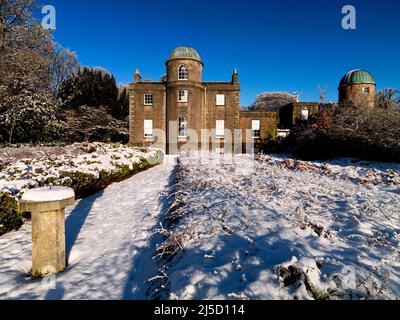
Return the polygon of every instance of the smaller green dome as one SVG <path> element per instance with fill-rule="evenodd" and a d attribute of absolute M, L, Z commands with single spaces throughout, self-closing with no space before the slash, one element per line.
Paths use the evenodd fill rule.
<path fill-rule="evenodd" d="M 374 78 L 371 73 L 365 70 L 357 69 L 359 70 L 353 70 L 348 73 L 341 79 L 339 87 L 344 87 L 357 84 L 376 84 Z"/>
<path fill-rule="evenodd" d="M 186 46 L 182 46 L 174 49 L 172 53 L 170 55 L 168 61 L 176 59 L 180 59 L 185 58 L 196 60 L 201 62 L 201 59 L 199 54 L 194 48 Z"/>

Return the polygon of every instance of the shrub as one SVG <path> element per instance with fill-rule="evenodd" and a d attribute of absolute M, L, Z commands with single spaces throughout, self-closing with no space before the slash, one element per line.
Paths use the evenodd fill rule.
<path fill-rule="evenodd" d="M 18 230 L 23 224 L 23 214 L 18 211 L 17 202 L 14 198 L 6 194 L 0 194 L 0 236 L 6 233 L 14 230 Z"/>
<path fill-rule="evenodd" d="M 62 115 L 65 129 L 62 140 L 66 142 L 116 142 L 127 143 L 129 140 L 128 131 L 126 122 L 114 118 L 108 113 L 106 109 L 102 107 L 96 108 L 86 106 L 82 106 L 78 108 L 65 110 Z"/>
<path fill-rule="evenodd" d="M 34 159 L 26 159 L 13 164 L 6 164 L 0 174 L 0 235 L 21 228 L 24 218 L 30 218 L 27 214 L 18 211 L 17 202 L 26 190 L 32 188 L 52 185 L 70 187 L 74 189 L 77 198 L 86 197 L 106 187 L 112 183 L 126 179 L 140 171 L 154 166 L 163 162 L 164 154 L 162 150 L 134 149 L 118 144 L 113 145 L 109 144 L 94 143 L 88 144 L 75 145 L 73 149 L 81 149 L 91 153 L 76 155 L 51 155 Z M 13 181 L 23 182 L 15 185 Z"/>
<path fill-rule="evenodd" d="M 400 111 L 396 109 L 380 108 L 372 108 L 348 104 L 344 104 L 333 108 L 329 110 L 323 110 L 311 117 L 309 122 L 303 126 L 296 126 L 291 137 L 293 155 L 298 158 L 306 160 L 321 159 L 325 159 L 340 156 L 358 157 L 370 160 L 392 161 L 400 162 L 400 128 L 398 124 L 400 123 Z"/>

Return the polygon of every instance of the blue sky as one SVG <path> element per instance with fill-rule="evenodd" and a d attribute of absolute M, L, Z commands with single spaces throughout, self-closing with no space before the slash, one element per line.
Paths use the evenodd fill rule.
<path fill-rule="evenodd" d="M 319 101 L 317 86 L 328 84 L 327 101 L 337 101 L 337 87 L 341 77 L 349 70 L 360 68 L 368 69 L 375 76 L 379 89 L 390 87 L 400 88 L 400 20 L 398 16 L 400 9 L 400 1 L 396 0 L 307 0 L 246 0 L 204 0 L 200 1 L 184 0 L 153 0 L 149 1 L 125 0 L 48 0 L 44 4 L 53 4 L 57 11 L 57 29 L 54 36 L 59 43 L 77 53 L 81 65 L 101 66 L 113 73 L 120 84 L 132 82 L 134 70 L 138 67 L 144 78 L 158 80 L 165 71 L 165 62 L 174 47 L 182 45 L 194 46 L 200 54 L 205 64 L 203 79 L 207 81 L 221 81 L 230 80 L 233 69 L 238 68 L 242 90 L 242 105 L 250 105 L 259 93 L 267 91 L 302 91 L 301 101 Z M 341 26 L 341 8 L 348 4 L 354 5 L 357 11 L 357 30 L 343 30 Z"/>

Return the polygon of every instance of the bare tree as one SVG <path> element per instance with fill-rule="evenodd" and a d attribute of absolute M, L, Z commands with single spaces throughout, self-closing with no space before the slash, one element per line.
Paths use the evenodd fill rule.
<path fill-rule="evenodd" d="M 400 109 L 400 90 L 392 89 L 393 88 L 388 88 L 376 93 L 375 98 L 375 105 L 377 108 L 392 109 Z"/>
<path fill-rule="evenodd" d="M 293 93 L 296 98 L 297 102 L 300 102 L 300 99 L 303 92 L 300 90 L 298 90 Z"/>
<path fill-rule="evenodd" d="M 328 88 L 328 84 L 327 84 L 322 87 L 319 84 L 318 86 L 318 90 L 320 95 L 320 99 L 322 103 L 325 99 L 327 92 Z"/>
<path fill-rule="evenodd" d="M 327 109 L 322 110 L 317 114 L 312 117 L 309 125 L 305 127 L 296 127 L 293 133 L 294 143 L 295 149 L 294 154 L 304 159 L 321 159 L 318 157 L 333 156 L 348 156 L 359 157 L 389 161 L 399 161 L 400 157 L 400 128 L 398 124 L 400 121 L 400 110 L 387 108 L 370 108 L 367 103 L 360 104 L 350 101 L 337 106 Z"/>
<path fill-rule="evenodd" d="M 78 72 L 80 67 L 77 61 L 76 53 L 68 49 L 64 48 L 58 44 L 54 44 L 54 50 L 50 56 L 49 67 L 49 71 L 51 76 L 53 93 L 57 96 L 59 86 L 63 82 L 70 76 Z"/>
<path fill-rule="evenodd" d="M 35 0 L 0 0 L 0 87 L 6 87 L 9 94 L 16 94 L 24 90 L 33 91 L 38 90 L 45 91 L 49 90 L 51 83 L 51 77 L 48 71 L 49 62 L 49 58 L 54 50 L 50 33 L 42 28 L 39 22 L 33 18 L 33 11 L 35 8 Z"/>

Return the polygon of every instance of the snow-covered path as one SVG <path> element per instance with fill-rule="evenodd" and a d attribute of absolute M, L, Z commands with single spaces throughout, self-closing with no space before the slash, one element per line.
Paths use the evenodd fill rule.
<path fill-rule="evenodd" d="M 31 264 L 31 225 L 26 223 L 21 230 L 0 237 L 0 299 L 146 299 L 146 286 L 144 282 L 156 273 L 155 266 L 150 257 L 154 252 L 156 243 L 162 241 L 154 232 L 160 221 L 162 211 L 168 203 L 169 189 L 175 166 L 167 163 L 140 173 L 123 182 L 114 184 L 92 196 L 77 202 L 73 207 L 68 209 L 66 222 L 67 246 L 70 267 L 55 279 L 33 280 L 26 276 Z"/>

